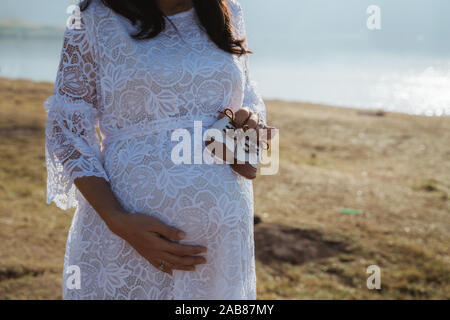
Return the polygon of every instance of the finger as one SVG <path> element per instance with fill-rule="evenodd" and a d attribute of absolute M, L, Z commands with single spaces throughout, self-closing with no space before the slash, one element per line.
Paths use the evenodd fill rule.
<path fill-rule="evenodd" d="M 152 231 L 160 234 L 164 236 L 169 239 L 176 240 L 181 240 L 185 238 L 185 233 L 178 229 L 167 225 L 158 219 L 151 217 L 149 217 L 150 222 L 148 226 L 149 227 L 149 231 Z"/>
<path fill-rule="evenodd" d="M 164 272 L 169 274 L 172 275 L 172 269 L 173 271 L 172 265 L 171 263 L 164 261 L 161 268 L 161 263 L 159 269 Z"/>
<path fill-rule="evenodd" d="M 178 265 L 174 265 L 170 267 L 173 269 L 171 270 L 177 270 L 190 271 L 194 271 L 196 270 L 195 266 Z"/>
<path fill-rule="evenodd" d="M 199 264 L 205 264 L 207 260 L 203 257 L 195 256 L 186 256 L 180 257 L 164 251 L 163 255 L 163 259 L 168 262 L 175 265 L 180 265 L 191 266 Z"/>
<path fill-rule="evenodd" d="M 176 243 L 170 242 L 164 239 L 161 239 L 162 243 L 161 244 L 161 249 L 170 253 L 181 256 L 190 255 L 195 255 L 203 253 L 207 252 L 207 248 L 203 246 L 198 246 L 184 245 Z"/>
<path fill-rule="evenodd" d="M 259 118 L 257 113 L 253 112 L 251 112 L 250 116 L 245 124 L 248 128 L 252 129 L 256 129 L 258 125 L 258 118 Z"/>
<path fill-rule="evenodd" d="M 181 245 L 161 237 L 156 233 L 152 232 L 148 232 L 144 234 L 143 238 L 138 239 L 135 243 L 138 253 L 145 257 L 152 257 L 148 259 L 154 259 L 155 257 L 163 259 L 161 253 L 167 252 L 181 257 L 190 255 L 194 255 L 206 252 L 206 247 L 200 246 Z M 149 244 L 153 244 L 150 246 Z"/>
<path fill-rule="evenodd" d="M 196 270 L 195 266 L 181 265 L 175 265 L 169 262 L 166 262 L 165 260 L 162 270 L 160 269 L 162 271 L 171 274 L 173 270 L 194 271 Z M 157 267 L 159 269 L 159 267 L 161 264 L 163 260 L 161 260 Z"/>
<path fill-rule="evenodd" d="M 177 265 L 173 265 L 169 263 L 166 263 L 164 266 L 162 271 L 167 273 L 171 275 L 173 275 L 173 270 L 191 271 L 195 271 L 196 270 L 195 266 Z"/>
<path fill-rule="evenodd" d="M 168 264 L 166 262 L 164 266 L 162 269 L 160 268 L 162 261 L 162 260 L 157 261 L 152 259 L 147 259 L 155 268 L 161 271 L 170 275 L 174 275 L 172 273 L 172 269 L 166 265 Z"/>
<path fill-rule="evenodd" d="M 245 107 L 244 107 L 235 112 L 235 120 L 234 120 L 237 127 L 240 128 L 243 126 L 250 116 L 251 114 L 249 108 Z"/>

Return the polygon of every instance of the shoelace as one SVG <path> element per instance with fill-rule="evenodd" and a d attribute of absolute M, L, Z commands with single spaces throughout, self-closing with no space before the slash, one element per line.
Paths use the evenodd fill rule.
<path fill-rule="evenodd" d="M 238 127 L 235 121 L 235 115 L 234 111 L 230 108 L 226 108 L 223 110 L 218 112 L 229 118 L 231 123 L 234 127 L 235 128 L 231 128 L 228 126 L 225 127 L 228 129 L 235 129 Z M 263 150 L 269 150 L 270 146 L 268 142 L 266 141 L 260 141 L 264 147 L 263 146 Z M 245 145 L 247 154 L 249 151 L 249 147 L 250 147 L 246 141 Z M 246 124 L 241 128 L 245 131 L 244 132 L 248 130 L 249 128 Z M 257 149 L 257 153 L 259 156 L 259 141 L 257 144 L 258 148 Z M 249 116 L 245 122 L 245 123 L 250 119 L 251 115 L 249 115 Z M 259 134 L 256 135 L 259 137 Z M 259 123 L 260 119 L 258 119 Z M 257 130 L 258 132 L 258 129 L 254 129 Z"/>

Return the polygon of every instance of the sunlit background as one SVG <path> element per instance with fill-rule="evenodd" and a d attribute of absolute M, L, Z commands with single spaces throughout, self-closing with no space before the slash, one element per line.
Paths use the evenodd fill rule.
<path fill-rule="evenodd" d="M 251 59 L 253 77 L 258 83 L 264 97 L 320 103 L 369 109 L 380 109 L 407 113 L 433 115 L 450 115 L 450 0 L 340 0 L 278 0 L 274 1 L 240 0 L 245 11 L 250 47 L 255 53 Z M 54 80 L 62 42 L 62 34 L 68 15 L 65 10 L 73 0 L 1 0 L 0 5 L 0 76 L 5 77 L 50 81 Z M 369 30 L 365 24 L 369 16 L 366 11 L 371 4 L 381 8 L 381 30 Z"/>

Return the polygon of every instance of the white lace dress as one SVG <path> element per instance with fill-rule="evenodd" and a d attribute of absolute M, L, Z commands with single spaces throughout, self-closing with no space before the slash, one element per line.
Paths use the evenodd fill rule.
<path fill-rule="evenodd" d="M 129 37 L 135 28 L 127 19 L 115 13 L 98 1 L 94 1 L 82 14 L 81 28 L 66 30 L 54 93 L 45 103 L 47 112 L 46 155 L 48 177 L 47 186 L 47 203 L 55 202 L 61 209 L 76 208 L 67 240 L 63 276 L 63 299 L 256 299 L 256 286 L 253 227 L 253 183 L 235 174 L 228 165 L 188 164 L 175 165 L 171 159 L 171 151 L 176 142 L 170 141 L 173 129 L 184 128 L 193 133 L 194 120 L 201 120 L 206 128 L 217 118 L 219 110 L 228 107 L 236 110 L 247 105 L 265 119 L 265 106 L 249 76 L 248 57 L 229 54 L 217 48 L 200 26 L 194 9 L 170 16 L 165 30 L 154 39 L 139 41 Z M 172 276 L 160 271 L 143 258 L 125 241 L 111 232 L 73 184 L 75 177 L 96 176 L 107 180 L 118 200 L 129 213 L 144 213 L 155 217 L 186 232 L 187 236 L 181 243 L 207 246 L 206 264 L 197 266 L 196 272 L 174 270 Z M 238 38 L 245 37 L 242 9 L 237 0 L 228 0 L 233 25 Z M 66 285 L 73 266 L 79 266 L 82 286 L 78 289 Z"/>

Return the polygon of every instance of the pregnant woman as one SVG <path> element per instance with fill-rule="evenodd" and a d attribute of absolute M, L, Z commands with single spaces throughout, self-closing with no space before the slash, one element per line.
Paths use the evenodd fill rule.
<path fill-rule="evenodd" d="M 55 202 L 61 209 L 76 208 L 67 240 L 63 276 L 63 299 L 256 299 L 256 286 L 253 227 L 253 187 L 251 181 L 238 174 L 227 164 L 175 164 L 171 157 L 172 150 L 180 141 L 172 141 L 172 132 L 180 127 L 194 133 L 194 120 L 202 121 L 203 128 L 209 128 L 218 118 L 218 112 L 226 108 L 244 116 L 248 127 L 256 127 L 258 117 L 265 122 L 265 106 L 249 75 L 246 37 L 241 5 L 235 0 L 115 0 L 92 0 L 83 2 L 72 26 L 67 28 L 53 95 L 44 103 L 47 111 L 46 152 L 48 178 L 47 185 L 47 203 Z"/>

